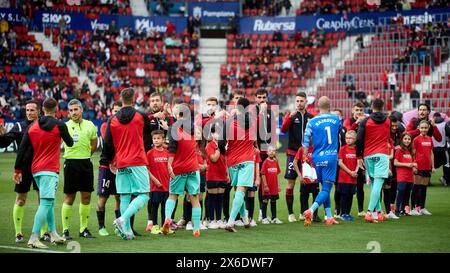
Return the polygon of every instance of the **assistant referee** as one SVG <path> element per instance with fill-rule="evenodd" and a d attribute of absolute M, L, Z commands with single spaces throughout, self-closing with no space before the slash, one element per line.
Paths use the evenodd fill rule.
<path fill-rule="evenodd" d="M 93 166 L 90 159 L 96 148 L 97 144 L 97 130 L 94 124 L 88 120 L 84 120 L 82 116 L 83 110 L 81 102 L 76 99 L 72 99 L 68 105 L 70 119 L 66 124 L 70 134 L 74 141 L 74 145 L 71 147 L 64 145 L 65 150 L 64 155 L 65 160 L 64 167 L 64 201 L 62 207 L 62 216 L 63 236 L 67 241 L 72 239 L 69 232 L 73 204 L 76 197 L 76 193 L 80 191 L 81 197 L 79 211 L 80 223 L 79 236 L 86 238 L 94 238 L 88 229 L 88 222 L 90 211 L 90 204 L 91 194 L 94 190 L 94 181 Z"/>

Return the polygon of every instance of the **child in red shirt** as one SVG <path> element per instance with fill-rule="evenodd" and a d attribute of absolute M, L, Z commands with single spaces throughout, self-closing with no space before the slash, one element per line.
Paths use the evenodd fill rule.
<path fill-rule="evenodd" d="M 261 169 L 262 183 L 262 194 L 263 198 L 262 217 L 263 217 L 262 224 L 270 224 L 268 223 L 283 224 L 276 216 L 276 202 L 279 198 L 279 194 L 278 194 L 280 190 L 279 186 L 278 175 L 281 171 L 278 162 L 276 158 L 276 149 L 271 146 L 268 149 L 268 158 L 264 162 Z M 271 206 L 272 220 L 267 218 L 267 204 L 270 199 Z"/>
<path fill-rule="evenodd" d="M 340 150 L 338 155 L 339 161 L 339 181 L 338 186 L 336 190 L 340 192 L 341 196 L 341 201 L 340 203 L 342 219 L 345 221 L 354 221 L 354 217 L 350 215 L 352 205 L 353 197 L 356 191 L 357 179 L 357 175 L 359 167 L 357 162 L 356 149 L 356 131 L 351 130 L 346 133 L 345 140 L 347 145 L 344 145 Z"/>
<path fill-rule="evenodd" d="M 160 130 L 156 130 L 151 133 L 154 146 L 152 149 L 147 152 L 148 168 L 150 179 L 150 199 L 148 212 L 148 222 L 146 230 L 152 234 L 160 234 L 161 232 L 158 223 L 158 210 L 160 204 L 161 206 L 161 221 L 165 221 L 165 204 L 169 194 L 169 184 L 170 178 L 167 164 L 169 155 L 168 150 L 163 148 L 165 138 L 164 135 L 164 131 Z"/>
<path fill-rule="evenodd" d="M 426 121 L 421 121 L 419 124 L 420 135 L 416 137 L 413 141 L 413 147 L 415 151 L 417 167 L 413 189 L 413 203 L 415 207 L 415 211 L 411 212 L 411 215 L 432 215 L 425 207 L 425 203 L 427 190 L 427 187 L 430 181 L 431 174 L 435 172 L 434 164 L 433 145 L 432 138 L 429 136 L 427 134 L 430 124 Z"/>
<path fill-rule="evenodd" d="M 294 168 L 299 178 L 301 183 L 300 192 L 300 196 L 301 212 L 299 217 L 299 221 L 304 221 L 303 212 L 309 208 L 309 204 L 308 203 L 310 194 L 312 194 L 313 200 L 315 200 L 320 191 L 318 181 L 305 178 L 302 175 L 299 165 L 303 166 L 297 162 L 307 162 L 310 166 L 314 168 L 314 165 L 311 158 L 313 146 L 311 145 L 308 152 L 308 156 L 303 161 L 303 151 L 302 147 L 299 148 L 295 156 L 293 163 Z M 322 222 L 318 214 L 318 210 L 315 210 L 313 217 L 313 222 Z"/>
<path fill-rule="evenodd" d="M 396 212 L 396 216 L 404 215 L 409 216 L 410 212 L 409 202 L 411 195 L 411 191 L 413 187 L 414 179 L 414 174 L 413 169 L 417 167 L 417 165 L 414 161 L 413 154 L 412 141 L 412 137 L 409 133 L 405 132 L 401 136 L 400 148 L 396 149 L 395 154 L 394 161 L 394 165 L 396 168 L 397 189 Z"/>
<path fill-rule="evenodd" d="M 225 155 L 221 153 L 218 144 L 219 134 L 215 132 L 215 128 L 211 127 L 211 133 L 213 140 L 208 143 L 206 147 L 207 165 L 206 175 L 207 195 L 205 207 L 209 208 L 207 212 L 211 221 L 208 226 L 209 229 L 225 228 L 225 225 L 222 221 L 222 209 L 224 192 L 227 186 L 228 174 L 228 168 L 227 168 Z"/>

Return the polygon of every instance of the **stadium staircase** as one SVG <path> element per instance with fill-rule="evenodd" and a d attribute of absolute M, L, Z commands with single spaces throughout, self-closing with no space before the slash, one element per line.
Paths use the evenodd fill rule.
<path fill-rule="evenodd" d="M 202 103 L 209 97 L 220 97 L 220 73 L 221 65 L 226 63 L 227 45 L 226 39 L 210 39 L 204 38 L 200 39 L 199 54 L 199 59 L 202 64 L 202 68 L 201 89 Z"/>
<path fill-rule="evenodd" d="M 49 51 L 51 55 L 51 59 L 57 61 L 59 59 L 61 52 L 58 47 L 54 45 L 50 39 L 45 36 L 43 32 L 30 32 L 30 34 L 34 34 L 38 42 L 42 44 L 44 51 Z M 82 70 L 78 74 L 79 68 L 74 64 L 70 64 L 66 67 L 68 67 L 71 75 L 77 75 L 78 79 L 78 83 L 82 84 L 86 80 L 87 80 L 91 94 L 94 94 L 96 90 L 99 90 L 99 87 L 89 79 L 86 73 Z M 103 96 L 103 90 L 100 90 L 101 96 Z"/>
<path fill-rule="evenodd" d="M 134 1 L 130 1 L 130 6 L 132 11 L 132 15 L 135 16 L 150 16 L 149 12 L 147 8 L 146 1 L 142 0 L 132 0 Z"/>
<path fill-rule="evenodd" d="M 337 47 L 330 50 L 330 54 L 322 56 L 321 62 L 324 68 L 322 73 L 316 73 L 315 78 L 308 80 L 306 90 L 308 94 L 315 94 L 319 86 L 323 86 L 326 82 L 326 79 L 334 77 L 336 74 L 337 69 L 342 69 L 346 61 L 353 59 L 355 54 L 359 49 L 356 44 L 356 40 L 357 36 L 348 36 L 344 39 L 339 41 Z M 369 44 L 373 35 L 364 35 L 364 45 Z M 316 72 L 320 72 L 319 70 Z"/>

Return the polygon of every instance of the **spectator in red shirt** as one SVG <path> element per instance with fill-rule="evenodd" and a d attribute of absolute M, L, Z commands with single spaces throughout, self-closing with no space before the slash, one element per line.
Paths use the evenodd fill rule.
<path fill-rule="evenodd" d="M 166 29 L 167 27 L 166 32 L 167 36 L 169 36 L 169 37 L 175 34 L 176 26 L 171 21 L 167 20 L 166 23 Z"/>
<path fill-rule="evenodd" d="M 431 213 L 425 208 L 425 204 L 427 191 L 427 187 L 430 181 L 431 174 L 435 172 L 434 163 L 433 149 L 433 145 L 432 138 L 427 135 L 430 126 L 428 121 L 422 120 L 419 125 L 420 135 L 416 137 L 413 141 L 413 147 L 415 151 L 417 166 L 417 171 L 415 171 L 415 176 L 413 190 L 413 203 L 415 207 L 414 211 L 411 212 L 411 215 L 431 215 Z"/>
<path fill-rule="evenodd" d="M 279 186 L 278 175 L 281 171 L 278 162 L 276 158 L 276 150 L 273 146 L 269 146 L 268 151 L 268 158 L 264 162 L 261 169 L 262 183 L 263 192 L 262 190 L 263 199 L 262 216 L 263 217 L 262 224 L 267 224 L 271 223 L 278 224 L 282 224 L 282 221 L 279 220 L 276 215 L 276 202 L 279 198 L 279 193 L 280 189 Z M 272 220 L 267 218 L 267 206 L 270 199 Z"/>
<path fill-rule="evenodd" d="M 410 215 L 410 210 L 409 202 L 411 195 L 411 191 L 413 187 L 414 179 L 414 174 L 413 170 L 417 167 L 417 163 L 414 162 L 414 155 L 412 145 L 412 137 L 408 132 L 403 132 L 400 144 L 400 148 L 396 149 L 394 159 L 394 165 L 396 168 L 397 192 L 396 209 L 396 216 L 405 215 Z"/>

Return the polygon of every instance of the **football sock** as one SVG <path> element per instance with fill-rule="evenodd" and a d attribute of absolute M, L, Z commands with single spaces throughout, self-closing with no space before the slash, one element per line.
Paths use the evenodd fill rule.
<path fill-rule="evenodd" d="M 247 203 L 248 213 L 248 217 L 253 219 L 254 212 L 255 198 L 256 197 L 247 197 Z"/>
<path fill-rule="evenodd" d="M 268 204 L 267 202 L 263 202 L 262 205 L 262 210 L 261 208 L 262 212 L 262 217 L 263 219 L 267 218 L 267 208 Z"/>
<path fill-rule="evenodd" d="M 165 206 L 165 211 L 166 219 L 170 219 L 171 214 L 172 216 L 173 209 L 174 211 L 176 201 L 171 199 L 167 199 Z"/>
<path fill-rule="evenodd" d="M 21 233 L 22 233 L 22 222 L 24 215 L 24 206 L 20 206 L 16 204 L 15 203 L 13 210 L 13 218 L 15 230 L 16 234 Z"/>
<path fill-rule="evenodd" d="M 43 224 L 42 229 L 41 227 L 41 232 L 44 231 L 44 233 L 49 232 L 51 233 L 56 231 L 55 221 L 54 208 L 54 199 L 48 199 L 50 200 L 46 200 L 50 203 L 49 208 L 47 214 L 46 220 Z"/>
<path fill-rule="evenodd" d="M 105 211 L 98 211 L 96 212 L 98 221 L 99 229 L 104 228 L 105 226 L 104 221 L 105 223 Z"/>
<path fill-rule="evenodd" d="M 178 197 L 175 201 L 175 205 L 174 205 L 172 210 L 172 214 L 170 215 L 171 219 L 175 219 L 175 213 L 177 209 L 178 203 Z"/>
<path fill-rule="evenodd" d="M 320 191 L 311 208 L 313 211 L 313 212 L 321 205 L 328 201 L 329 203 L 330 196 L 330 192 L 333 185 L 333 183 L 324 183 L 326 182 L 322 183 L 322 190 Z M 317 205 L 313 205 L 316 203 L 317 203 Z M 329 205 L 325 207 L 330 207 Z"/>
<path fill-rule="evenodd" d="M 192 210 L 192 215 L 193 229 L 194 231 L 198 231 L 200 228 L 201 211 L 201 207 L 193 207 Z"/>
<path fill-rule="evenodd" d="M 234 221 L 236 219 L 237 215 L 240 211 L 242 211 L 241 209 L 244 203 L 244 197 L 245 193 L 241 191 L 237 191 L 234 198 L 232 208 L 230 215 L 230 220 Z M 245 210 L 245 205 L 244 207 L 244 212 Z M 241 216 L 242 217 L 244 214 L 241 215 Z"/>
<path fill-rule="evenodd" d="M 79 209 L 80 225 L 80 233 L 84 231 L 88 226 L 88 223 L 90 211 L 90 204 L 85 205 L 80 203 Z"/>
<path fill-rule="evenodd" d="M 125 221 L 125 225 L 124 223 L 125 228 L 127 231 L 131 230 L 130 221 L 129 223 L 129 218 L 127 219 L 123 218 L 123 216 L 125 212 L 130 204 L 131 200 L 131 195 L 121 195 L 120 198 L 120 208 L 121 216 Z"/>
<path fill-rule="evenodd" d="M 286 189 L 285 193 L 287 208 L 288 208 L 288 212 L 289 214 L 293 214 L 293 201 L 294 203 L 293 189 Z"/>
<path fill-rule="evenodd" d="M 207 211 L 209 219 L 212 221 L 215 219 L 214 214 L 216 210 L 217 202 L 217 194 L 213 194 L 209 193 L 206 199 L 207 206 L 204 206 L 208 209 Z M 206 215 L 206 212 L 205 213 Z"/>
<path fill-rule="evenodd" d="M 62 223 L 63 231 L 68 230 L 69 230 L 70 226 L 70 223 L 72 215 L 72 205 L 69 205 L 65 203 L 63 203 L 61 211 L 62 217 Z"/>
<path fill-rule="evenodd" d="M 152 200 L 149 200 L 147 204 L 147 208 L 148 220 L 149 220 L 153 219 L 152 214 L 153 211 L 152 206 Z"/>
<path fill-rule="evenodd" d="M 133 199 L 126 210 L 122 215 L 121 217 L 124 219 L 128 219 L 132 217 L 134 215 L 142 208 L 143 208 L 148 201 L 149 200 L 149 196 L 146 194 L 139 194 L 138 196 Z"/>
<path fill-rule="evenodd" d="M 319 208 L 319 204 L 316 202 L 314 202 L 311 207 L 310 210 L 311 208 L 312 212 L 314 212 Z"/>
<path fill-rule="evenodd" d="M 40 233 L 41 236 L 48 232 L 48 228 L 47 221 L 44 221 L 44 222 L 41 228 Z"/>
<path fill-rule="evenodd" d="M 215 213 L 216 217 L 215 219 L 217 220 L 221 220 L 222 218 L 222 211 L 224 194 L 220 193 L 216 195 L 216 204 L 215 209 L 216 209 Z"/>
<path fill-rule="evenodd" d="M 201 211 L 202 213 L 203 205 L 203 200 L 199 200 Z M 202 218 L 200 213 L 200 220 Z"/>
<path fill-rule="evenodd" d="M 273 219 L 277 218 L 276 207 L 276 201 L 271 201 L 271 211 L 272 219 Z"/>
<path fill-rule="evenodd" d="M 381 204 L 379 204 L 380 198 L 380 194 L 384 181 L 384 179 L 380 178 L 375 178 L 372 184 L 372 187 L 370 197 L 369 205 L 368 210 L 373 211 L 379 206 L 381 210 Z"/>
<path fill-rule="evenodd" d="M 32 231 L 34 234 L 38 235 L 44 222 L 47 218 L 48 212 L 52 206 L 52 202 L 50 200 L 46 199 L 40 199 L 40 204 L 35 215 Z"/>
<path fill-rule="evenodd" d="M 158 215 L 159 203 L 153 203 L 151 206 L 151 214 L 152 218 L 150 218 L 153 223 L 153 225 L 157 225 L 158 217 Z M 161 220 L 164 221 L 164 219 Z"/>
<path fill-rule="evenodd" d="M 120 211 L 121 210 L 115 210 L 115 215 L 116 219 L 120 217 L 121 216 Z"/>

